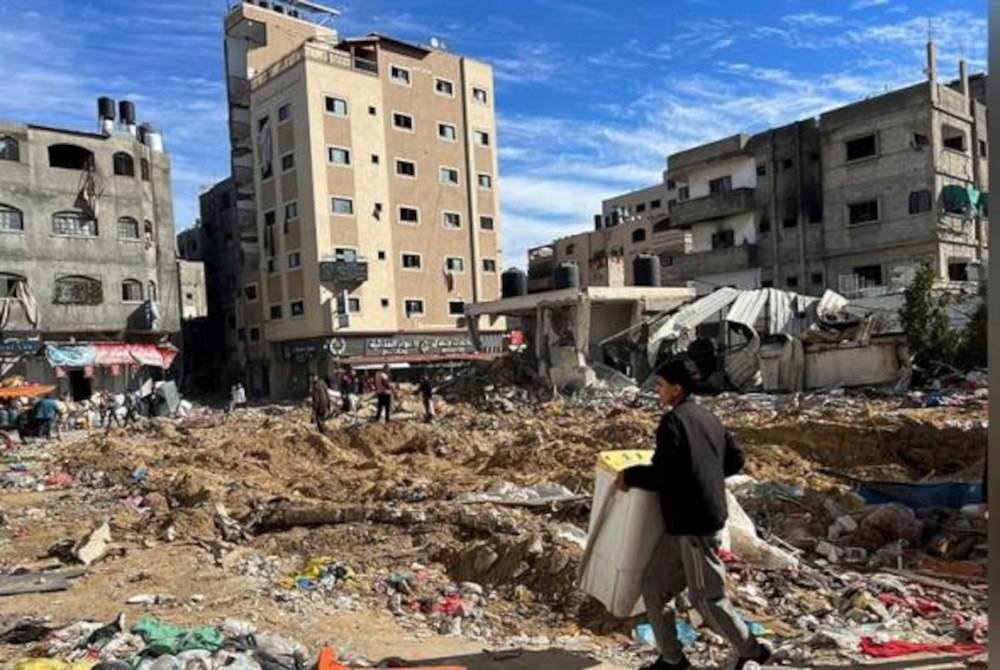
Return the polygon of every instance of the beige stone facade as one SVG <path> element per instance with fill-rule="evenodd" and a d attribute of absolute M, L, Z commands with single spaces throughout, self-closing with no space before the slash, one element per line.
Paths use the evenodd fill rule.
<path fill-rule="evenodd" d="M 286 14 L 244 4 L 227 20 L 227 63 L 247 63 L 246 104 L 236 95 L 243 87 L 230 82 L 231 117 L 235 118 L 233 172 L 238 204 L 247 209 L 244 239 L 257 239 L 257 267 L 246 268 L 236 328 L 259 333 L 259 340 L 246 343 L 244 365 L 264 369 L 272 396 L 300 391 L 309 371 L 327 374 L 341 360 L 370 365 L 374 359 L 410 362 L 469 351 L 464 305 L 498 297 L 501 266 L 497 150 L 492 68 L 483 63 L 376 34 L 343 41 L 331 31 Z"/>

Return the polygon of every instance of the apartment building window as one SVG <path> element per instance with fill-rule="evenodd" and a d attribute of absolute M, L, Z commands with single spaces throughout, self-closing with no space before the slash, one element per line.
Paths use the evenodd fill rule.
<path fill-rule="evenodd" d="M 412 161 L 397 159 L 395 163 L 396 169 L 396 174 L 399 176 L 414 178 L 416 177 L 416 164 Z"/>
<path fill-rule="evenodd" d="M 676 184 L 675 180 L 671 179 L 667 179 L 666 182 L 666 186 L 667 190 L 673 190 L 676 188 Z"/>
<path fill-rule="evenodd" d="M 497 268 L 496 266 L 496 262 L 494 259 L 490 259 L 486 258 L 488 259 L 483 259 L 483 271 L 489 273 L 495 273 Z"/>
<path fill-rule="evenodd" d="M 793 169 L 794 165 L 794 160 L 791 158 L 785 158 L 782 162 L 782 170 L 787 171 Z"/>
<path fill-rule="evenodd" d="M 347 302 L 347 309 L 349 313 L 358 313 L 361 311 L 361 307 L 360 298 L 356 297 L 348 297 Z"/>
<path fill-rule="evenodd" d="M 478 184 L 479 188 L 484 189 L 492 189 L 492 177 L 487 174 L 478 174 Z"/>
<path fill-rule="evenodd" d="M 813 285 L 823 285 L 823 273 L 811 273 L 810 280 Z"/>
<path fill-rule="evenodd" d="M 865 201 L 849 204 L 848 206 L 849 224 L 860 224 L 864 223 L 875 222 L 879 220 L 879 210 L 877 198 Z"/>
<path fill-rule="evenodd" d="M 298 218 L 297 205 L 297 201 L 290 201 L 284 205 L 284 220 L 286 223 L 290 221 L 296 220 Z M 287 227 L 285 232 L 287 235 Z"/>
<path fill-rule="evenodd" d="M 948 278 L 952 281 L 968 281 L 968 260 L 951 258 L 948 262 Z"/>
<path fill-rule="evenodd" d="M 244 291 L 244 296 L 247 302 L 256 302 L 257 298 L 257 284 L 250 284 L 245 286 L 244 285 L 243 293 Z"/>
<path fill-rule="evenodd" d="M 380 250 L 377 252 L 377 256 L 378 260 L 386 260 L 386 253 L 384 250 Z"/>
<path fill-rule="evenodd" d="M 438 123 L 438 137 L 443 140 L 453 142 L 457 141 L 457 130 L 454 125 L 445 123 Z"/>
<path fill-rule="evenodd" d="M 369 106 L 368 109 L 369 115 L 374 116 L 378 115 L 377 114 L 377 110 L 375 106 Z"/>
<path fill-rule="evenodd" d="M 767 172 L 767 167 L 765 163 L 761 163 L 756 165 L 756 176 L 766 176 Z"/>
<path fill-rule="evenodd" d="M 0 232 L 19 232 L 24 230 L 24 225 L 23 214 L 21 210 L 5 204 L 0 203 Z"/>
<path fill-rule="evenodd" d="M 378 154 L 371 154 L 371 163 L 377 166 L 380 162 L 380 158 Z"/>
<path fill-rule="evenodd" d="M 390 300 L 386 298 L 382 298 L 380 301 L 381 306 L 384 308 L 388 308 L 390 305 Z"/>
<path fill-rule="evenodd" d="M 399 113 L 393 113 L 393 124 L 395 128 L 413 132 L 414 124 L 413 117 L 407 114 Z"/>
<path fill-rule="evenodd" d="M 488 94 L 486 90 L 482 88 L 475 87 L 473 90 L 473 97 L 476 102 L 483 104 L 488 104 Z"/>
<path fill-rule="evenodd" d="M 717 194 L 730 191 L 732 190 L 732 181 L 731 176 L 728 175 L 721 177 L 709 180 L 709 188 L 710 194 Z"/>
<path fill-rule="evenodd" d="M 787 288 L 793 288 L 798 287 L 798 277 L 795 275 L 790 275 L 786 277 L 785 283 Z"/>
<path fill-rule="evenodd" d="M 457 229 L 461 228 L 461 215 L 456 212 L 443 212 L 442 217 L 443 227 L 451 229 Z"/>
<path fill-rule="evenodd" d="M 140 240 L 139 224 L 137 220 L 131 217 L 122 217 L 118 219 L 118 236 L 120 240 Z"/>
<path fill-rule="evenodd" d="M 448 167 L 441 167 L 439 171 L 440 181 L 442 184 L 453 185 L 459 185 L 459 172 L 457 169 Z"/>
<path fill-rule="evenodd" d="M 390 79 L 395 83 L 408 86 L 411 85 L 411 75 L 410 70 L 393 64 L 390 68 Z"/>
<path fill-rule="evenodd" d="M 295 157 L 293 153 L 287 153 L 281 157 L 281 166 L 283 173 L 294 169 L 295 165 Z"/>
<path fill-rule="evenodd" d="M 480 228 L 483 230 L 493 231 L 495 223 L 493 217 L 485 216 L 480 216 Z"/>
<path fill-rule="evenodd" d="M 435 78 L 435 91 L 439 94 L 450 97 L 454 97 L 454 83 L 448 80 L 441 78 Z"/>
<path fill-rule="evenodd" d="M 336 248 L 334 252 L 334 257 L 337 262 L 352 263 L 357 262 L 358 258 L 357 250 L 354 248 Z"/>
<path fill-rule="evenodd" d="M 278 320 L 282 319 L 282 305 L 272 305 L 269 312 L 271 320 Z"/>
<path fill-rule="evenodd" d="M 351 153 L 349 149 L 341 147 L 331 146 L 328 149 L 328 162 L 331 164 L 341 166 L 351 166 Z"/>
<path fill-rule="evenodd" d="M 686 201 L 689 197 L 689 186 L 682 186 L 677 191 L 677 197 L 678 201 Z"/>
<path fill-rule="evenodd" d="M 646 204 L 644 203 L 640 203 L 636 205 L 635 210 L 636 214 L 642 213 L 646 211 Z"/>
<path fill-rule="evenodd" d="M 419 209 L 414 207 L 404 206 L 399 206 L 399 223 L 414 225 L 419 224 Z"/>
<path fill-rule="evenodd" d="M 650 208 L 651 210 L 656 209 L 660 209 L 662 206 L 662 202 L 659 198 L 650 202 Z"/>
<path fill-rule="evenodd" d="M 882 273 L 882 269 L 881 265 L 867 265 L 853 268 L 853 273 L 859 280 L 859 288 L 883 285 Z"/>
<path fill-rule="evenodd" d="M 135 176 L 134 165 L 134 159 L 130 154 L 122 152 L 118 152 L 113 155 L 113 171 L 115 175 L 133 177 Z"/>
<path fill-rule="evenodd" d="M 301 252 L 293 252 L 288 254 L 288 269 L 297 268 L 301 266 Z"/>
<path fill-rule="evenodd" d="M 797 227 L 798 223 L 797 217 L 793 215 L 784 217 L 782 224 L 783 229 L 789 229 Z"/>
<path fill-rule="evenodd" d="M 150 165 L 149 161 L 145 158 L 141 158 L 140 163 L 140 173 L 142 181 L 150 181 L 151 176 L 150 171 Z"/>
<path fill-rule="evenodd" d="M 278 108 L 278 121 L 281 122 L 289 120 L 291 116 L 291 105 L 287 103 Z"/>
<path fill-rule="evenodd" d="M 762 233 L 766 233 L 771 230 L 771 226 L 770 221 L 766 214 L 762 214 L 759 221 L 758 226 L 758 232 Z"/>
<path fill-rule="evenodd" d="M 76 170 L 83 170 L 94 165 L 94 153 L 80 146 L 69 144 L 55 144 L 48 147 L 49 167 Z"/>
<path fill-rule="evenodd" d="M 299 300 L 297 301 L 292 301 L 290 304 L 290 313 L 291 317 L 299 317 L 304 315 L 304 301 Z"/>
<path fill-rule="evenodd" d="M 98 225 L 97 221 L 86 216 L 81 212 L 65 211 L 54 214 L 52 218 L 53 224 L 53 232 L 58 235 L 62 235 L 80 237 L 98 237 Z"/>
<path fill-rule="evenodd" d="M 859 137 L 845 141 L 845 160 L 849 162 L 870 157 L 877 155 L 877 139 L 875 134 L 869 134 L 864 136 Z"/>
<path fill-rule="evenodd" d="M 633 231 L 631 238 L 633 243 L 642 242 L 646 240 L 646 229 L 640 228 Z"/>
<path fill-rule="evenodd" d="M 19 144 L 17 140 L 11 137 L 0 135 L 0 160 L 19 162 Z"/>
<path fill-rule="evenodd" d="M 959 152 L 965 153 L 967 149 L 966 138 L 965 132 L 961 129 L 944 123 L 941 128 L 942 142 L 944 148 Z"/>
<path fill-rule="evenodd" d="M 460 257 L 447 257 L 445 264 L 446 270 L 450 272 L 464 272 L 464 260 Z"/>
<path fill-rule="evenodd" d="M 325 108 L 328 113 L 338 116 L 348 116 L 349 112 L 349 109 L 347 100 L 337 97 L 327 96 L 325 99 Z"/>
<path fill-rule="evenodd" d="M 407 317 L 421 316 L 424 315 L 424 301 L 421 299 L 405 299 L 404 305 L 405 313 Z"/>
<path fill-rule="evenodd" d="M 260 342 L 260 329 L 257 327 L 253 327 L 249 329 L 250 342 Z"/>
<path fill-rule="evenodd" d="M 269 274 L 277 274 L 280 270 L 277 257 L 272 257 L 267 259 L 267 270 Z"/>
<path fill-rule="evenodd" d="M 979 155 L 984 158 L 987 157 L 987 143 L 983 140 L 979 140 L 978 143 Z"/>
<path fill-rule="evenodd" d="M 132 279 L 127 279 L 122 282 L 122 301 L 135 303 L 142 302 L 142 284 L 140 281 Z"/>
<path fill-rule="evenodd" d="M 401 258 L 402 262 L 402 266 L 404 269 L 415 270 L 421 269 L 422 265 L 422 259 L 420 254 L 410 253 L 403 253 Z"/>
<path fill-rule="evenodd" d="M 464 309 L 465 305 L 464 301 L 459 300 L 457 301 L 449 301 L 449 314 L 453 316 L 464 316 Z"/>
<path fill-rule="evenodd" d="M 237 331 L 237 337 L 238 341 L 242 342 L 246 340 L 246 329 L 244 328 L 239 328 Z"/>
<path fill-rule="evenodd" d="M 724 230 L 712 234 L 711 239 L 712 249 L 720 249 L 735 247 L 735 238 L 734 231 L 730 230 Z"/>
<path fill-rule="evenodd" d="M 100 280 L 85 276 L 64 276 L 56 279 L 54 287 L 53 304 L 60 304 L 96 305 L 103 301 L 103 289 Z"/>
<path fill-rule="evenodd" d="M 486 147 L 490 146 L 490 137 L 488 133 L 484 131 L 475 130 L 474 133 L 474 143 L 480 146 Z"/>
<path fill-rule="evenodd" d="M 929 190 L 924 189 L 910 192 L 908 206 L 909 214 L 916 214 L 930 211 L 932 208 L 932 196 Z"/>
<path fill-rule="evenodd" d="M 342 215 L 349 216 L 354 214 L 353 203 L 352 199 L 344 197 L 331 197 L 331 203 L 332 213 L 336 215 Z"/>

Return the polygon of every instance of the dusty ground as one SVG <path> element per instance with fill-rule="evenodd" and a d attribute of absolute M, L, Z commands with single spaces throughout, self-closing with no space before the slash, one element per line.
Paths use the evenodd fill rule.
<path fill-rule="evenodd" d="M 225 415 L 207 414 L 177 422 L 152 422 L 137 429 L 93 433 L 6 456 L 6 463 L 23 462 L 41 478 L 62 471 L 74 476 L 74 485 L 42 491 L 6 490 L 0 497 L 7 521 L 0 530 L 0 567 L 52 564 L 46 553 L 58 541 L 80 538 L 100 519 L 110 519 L 116 549 L 64 592 L 0 598 L 0 624 L 35 613 L 62 624 L 83 619 L 110 620 L 121 610 L 133 619 L 147 612 L 175 623 L 217 623 L 230 615 L 251 619 L 261 627 L 297 638 L 314 649 L 325 644 L 373 659 L 389 655 L 427 658 L 495 649 L 522 638 L 544 636 L 555 645 L 602 650 L 601 657 L 624 664 L 630 623 L 614 621 L 572 587 L 580 549 L 555 531 L 565 521 L 586 529 L 588 504 L 534 510 L 457 503 L 455 497 L 506 482 L 527 486 L 550 480 L 589 496 L 596 453 L 608 449 L 651 448 L 656 410 L 605 403 L 590 408 L 555 402 L 492 414 L 455 404 L 432 426 L 405 419 L 386 426 L 333 419 L 327 437 L 314 431 L 305 410 L 271 407 Z M 785 404 L 775 409 L 752 407 L 733 397 L 709 400 L 748 449 L 748 474 L 825 495 L 844 493 L 845 483 L 822 468 L 862 478 L 918 479 L 959 475 L 979 477 L 986 436 L 984 405 L 932 410 L 900 408 L 897 401 L 846 399 Z M 440 635 L 391 614 L 379 586 L 389 575 L 412 569 L 414 563 L 437 566 L 442 580 L 477 582 L 494 591 L 482 607 L 489 615 L 477 640 Z M 349 565 L 359 576 L 357 585 L 338 592 L 356 600 L 352 609 L 326 601 L 282 601 L 271 577 L 239 575 L 247 558 L 273 556 L 287 572 L 307 557 L 328 556 Z M 336 524 L 264 532 L 260 530 L 286 510 L 319 508 L 338 514 Z M 173 600 L 156 605 L 125 605 L 126 598 L 139 593 L 167 594 Z M 235 531 L 219 528 L 219 504 L 238 525 Z M 23 651 L 0 647 L 0 660 Z"/>

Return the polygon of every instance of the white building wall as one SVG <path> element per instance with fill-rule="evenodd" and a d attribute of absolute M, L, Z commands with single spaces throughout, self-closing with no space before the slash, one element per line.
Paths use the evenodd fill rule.
<path fill-rule="evenodd" d="M 704 197 L 710 195 L 709 184 L 711 180 L 729 175 L 734 189 L 747 187 L 752 188 L 756 186 L 756 165 L 754 157 L 741 157 L 710 164 L 704 168 L 693 172 L 688 183 L 690 199 Z"/>
<path fill-rule="evenodd" d="M 734 230 L 734 245 L 755 244 L 757 235 L 754 212 L 746 212 L 721 219 L 696 223 L 691 226 L 692 240 L 691 254 L 712 250 L 712 234 L 728 230 Z"/>

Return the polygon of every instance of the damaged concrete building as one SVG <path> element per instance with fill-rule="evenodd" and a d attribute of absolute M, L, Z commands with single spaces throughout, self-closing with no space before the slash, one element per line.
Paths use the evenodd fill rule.
<path fill-rule="evenodd" d="M 58 383 L 63 394 L 80 400 L 101 389 L 119 391 L 133 386 L 141 377 L 161 375 L 177 353 L 168 340 L 179 331 L 178 267 L 176 262 L 169 158 L 161 134 L 150 125 L 137 123 L 134 102 L 98 99 L 97 133 L 19 123 L 0 123 L 0 374 L 17 374 L 43 382 Z"/>
<path fill-rule="evenodd" d="M 627 268 L 633 255 L 650 251 L 660 256 L 664 284 L 693 286 L 703 295 L 723 285 L 746 289 L 776 287 L 815 296 L 830 288 L 848 297 L 880 295 L 905 288 L 919 265 L 930 264 L 944 281 L 964 282 L 983 277 L 988 255 L 986 245 L 988 164 L 984 73 L 970 76 L 963 61 L 956 81 L 939 82 L 935 44 L 928 44 L 928 80 L 826 112 L 821 115 L 751 135 L 740 134 L 670 155 L 662 189 L 668 210 L 655 221 L 600 214 L 601 230 L 561 239 L 529 252 L 529 274 L 541 290 L 551 269 L 565 262 L 578 264 L 583 285 L 593 278 L 591 267 L 606 247 L 588 242 L 610 236 L 607 227 L 623 229 L 625 238 L 645 243 L 670 234 L 687 236 L 682 248 L 672 252 L 617 243 Z"/>

